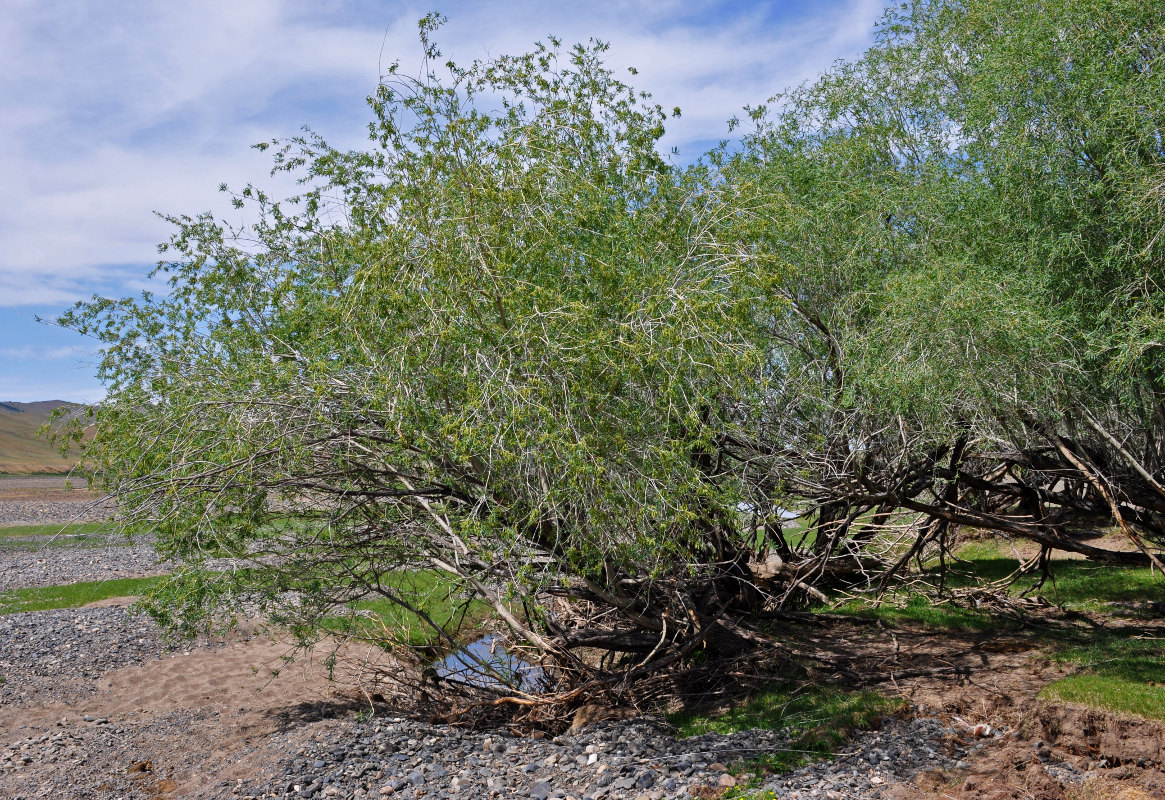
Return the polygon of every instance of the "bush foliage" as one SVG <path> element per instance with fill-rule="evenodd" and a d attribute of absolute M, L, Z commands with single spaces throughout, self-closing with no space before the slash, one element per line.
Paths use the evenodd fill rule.
<path fill-rule="evenodd" d="M 338 609 L 372 595 L 414 609 L 389 578 L 403 569 L 443 571 L 457 590 L 485 600 L 546 667 L 558 686 L 632 686 L 637 678 L 767 647 L 754 615 L 838 583 L 878 590 L 916 558 L 945 557 L 958 525 L 995 529 L 1104 561 L 1147 564 L 1165 538 L 1162 235 L 1165 188 L 1165 30 L 1156 4 L 915 0 L 888 11 L 867 54 L 752 109 L 732 125 L 735 141 L 684 167 L 657 152 L 668 114 L 603 64 L 604 44 L 539 43 L 528 53 L 457 66 L 436 49 L 437 16 L 420 22 L 427 58 L 419 79 L 392 67 L 373 96 L 368 148 L 344 153 L 313 135 L 273 144 L 274 168 L 300 177 L 302 193 L 279 200 L 250 185 L 234 197 L 256 220 L 240 230 L 210 216 L 180 217 L 159 270 L 170 277 L 167 295 L 82 303 L 62 321 L 105 342 L 100 374 L 110 390 L 85 451 L 99 482 L 117 494 L 126 527 L 156 533 L 162 554 L 188 565 L 156 593 L 155 612 L 175 625 L 194 625 L 244 597 L 309 633 Z M 1116 524 L 1132 544 L 1117 552 L 1087 543 L 1096 524 Z M 247 571 L 208 574 L 201 560 L 224 553 L 251 561 Z M 797 543 L 780 534 L 791 509 L 809 529 Z"/>

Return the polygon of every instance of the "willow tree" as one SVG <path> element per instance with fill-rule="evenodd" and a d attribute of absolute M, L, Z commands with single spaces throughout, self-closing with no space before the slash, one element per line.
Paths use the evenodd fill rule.
<path fill-rule="evenodd" d="M 272 145 L 276 169 L 301 177 L 303 193 L 281 201 L 249 186 L 234 199 L 256 221 L 238 230 L 210 216 L 179 217 L 160 272 L 170 277 L 168 294 L 80 304 L 64 322 L 106 342 L 100 373 L 110 393 L 96 411 L 96 436 L 85 448 L 102 486 L 116 495 L 125 528 L 155 535 L 160 554 L 184 565 L 155 592 L 151 607 L 165 622 L 192 630 L 238 602 L 257 602 L 276 620 L 311 636 L 359 599 L 383 598 L 412 610 L 433 627 L 428 638 L 451 636 L 444 619 L 430 619 L 419 585 L 487 604 L 561 688 L 675 659 L 716 638 L 709 634 L 745 572 L 729 534 L 738 500 L 733 477 L 707 457 L 715 430 L 752 358 L 740 325 L 735 261 L 710 244 L 716 198 L 657 152 L 667 115 L 604 67 L 600 42 L 566 49 L 553 39 L 524 55 L 443 67 L 431 35 L 439 20 L 421 22 L 427 67 L 417 79 L 391 68 L 373 97 L 370 147 L 341 153 L 314 135 Z M 209 569 L 208 558 L 241 558 L 247 569 Z M 605 660 L 578 657 L 581 648 L 613 655 Z M 553 597 L 568 598 L 578 614 L 554 606 Z"/>
<path fill-rule="evenodd" d="M 1133 1 L 1096 4 L 1064 1 L 1018 4 L 987 0 L 920 0 L 889 10 L 869 53 L 758 109 L 739 149 L 714 157 L 747 206 L 770 209 L 765 225 L 733 223 L 723 235 L 736 237 L 786 306 L 758 306 L 755 318 L 770 387 L 752 413 L 752 432 L 733 441 L 730 450 L 751 468 L 759 508 L 802 508 L 816 531 L 797 552 L 772 536 L 803 577 L 846 567 L 859 579 L 880 587 L 912 557 L 936 544 L 941 555 L 955 526 L 984 527 L 1119 563 L 1158 563 L 1147 544 L 1165 545 L 1165 451 L 1161 450 L 1165 375 L 1161 369 L 1162 255 L 1160 187 L 1165 170 L 1165 29 L 1158 4 Z M 1112 524 L 1129 538 L 1125 553 L 1099 549 L 1087 541 Z"/>
<path fill-rule="evenodd" d="M 627 687 L 698 655 L 705 663 L 774 648 L 758 631 L 758 612 L 819 589 L 823 578 L 887 586 L 912 556 L 946 552 L 959 525 L 987 528 L 1117 563 L 1149 563 L 1165 537 L 1165 366 L 1161 362 L 1165 39 L 1156 4 L 919 0 L 888 11 L 870 52 L 753 112 L 741 140 L 682 170 L 656 151 L 667 115 L 604 67 L 600 43 L 566 49 L 553 40 L 525 55 L 437 67 L 433 17 L 421 22 L 427 65 L 415 80 L 393 68 L 373 97 L 370 147 L 341 153 L 313 135 L 274 146 L 275 168 L 301 177 L 303 193 L 281 201 L 248 187 L 235 199 L 256 221 L 239 230 L 209 216 L 174 218 L 166 295 L 81 304 L 64 321 L 106 342 L 100 373 L 110 390 L 86 453 L 103 485 L 117 495 L 126 528 L 154 533 L 162 553 L 185 564 L 155 595 L 154 611 L 178 627 L 203 624 L 216 609 L 253 601 L 309 639 L 360 598 L 379 597 L 413 610 L 437 638 L 450 636 L 444 619 L 429 618 L 416 586 L 434 586 L 486 603 L 567 697 L 579 687 Z M 1115 523 L 1137 547 L 1111 551 L 1088 542 L 1098 529 Z M 790 510 L 809 518 L 812 535 L 791 541 L 778 530 Z M 219 554 L 244 560 L 246 570 L 209 569 Z"/>

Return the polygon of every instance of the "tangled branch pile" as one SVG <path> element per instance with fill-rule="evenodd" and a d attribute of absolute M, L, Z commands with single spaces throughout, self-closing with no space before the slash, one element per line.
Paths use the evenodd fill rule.
<path fill-rule="evenodd" d="M 110 397 L 94 410 L 98 435 L 84 446 L 98 481 L 116 495 L 128 530 L 154 532 L 163 555 L 186 563 L 156 595 L 155 611 L 180 629 L 245 599 L 310 637 L 371 596 L 402 606 L 452 647 L 448 619 L 431 617 L 415 582 L 489 606 L 546 678 L 536 689 L 502 675 L 482 692 L 569 697 L 634 691 L 691 665 L 779 651 L 759 625 L 766 611 L 835 590 L 882 591 L 914 560 L 945 559 L 960 528 L 981 528 L 1039 544 L 1112 564 L 1161 564 L 1165 535 L 1165 240 L 1165 28 L 1154 4 L 919 0 L 887 14 L 866 56 L 750 111 L 739 139 L 684 168 L 656 152 L 668 115 L 606 68 L 601 43 L 565 48 L 553 40 L 524 55 L 437 68 L 436 18 L 421 21 L 427 64 L 418 79 L 390 69 L 373 98 L 370 149 L 341 153 L 312 135 L 275 146 L 275 169 L 302 177 L 303 194 L 279 202 L 250 186 L 235 198 L 256 220 L 240 230 L 208 216 L 174 218 L 169 295 L 82 303 L 62 321 L 105 342 L 101 372 Z M 204 558 L 227 554 L 250 560 L 252 568 L 228 574 L 202 570 Z M 1108 549 L 1092 541 L 1115 525 L 1126 544 Z"/>

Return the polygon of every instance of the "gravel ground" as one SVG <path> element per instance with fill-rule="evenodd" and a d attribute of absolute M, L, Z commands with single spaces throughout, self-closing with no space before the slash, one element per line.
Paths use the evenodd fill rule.
<path fill-rule="evenodd" d="M 223 725 L 208 708 L 176 707 L 166 713 L 137 715 L 132 705 L 99 718 L 82 712 L 102 689 L 102 677 L 123 666 L 156 664 L 166 649 L 158 628 L 145 617 L 112 607 L 19 613 L 0 617 L 0 716 L 7 720 L 22 711 L 26 722 L 10 727 L 10 741 L 0 740 L 0 796 L 10 800 L 64 797 L 135 800 L 158 797 L 179 787 L 180 773 L 156 774 L 149 762 L 125 764 L 127 742 L 168 741 L 176 762 L 200 778 L 199 788 L 184 796 L 212 798 L 521 798 L 582 800 L 712 798 L 738 783 L 758 782 L 784 800 L 883 798 L 889 787 L 925 771 L 957 769 L 982 743 L 955 732 L 938 719 L 888 720 L 881 730 L 860 733 L 841 756 L 785 775 L 757 778 L 728 771 L 735 761 L 789 747 L 782 735 L 769 731 L 677 739 L 669 726 L 655 718 L 595 724 L 553 739 L 515 738 L 504 731 L 474 732 L 402 718 L 352 719 L 349 707 L 264 733 L 245 763 L 228 780 L 214 770 L 198 776 L 202 753 L 186 737 L 200 726 Z M 157 572 L 158 563 L 147 542 L 130 546 L 60 547 L 0 552 L 0 589 Z"/>
<path fill-rule="evenodd" d="M 102 500 L 83 487 L 83 482 L 75 485 L 66 478 L 57 476 L 32 476 L 22 477 L 0 476 L 0 525 L 68 524 L 109 519 L 116 510 L 112 502 Z"/>
<path fill-rule="evenodd" d="M 593 799 L 710 797 L 751 776 L 729 774 L 728 765 L 740 759 L 787 748 L 787 740 L 771 730 L 677 739 L 669 726 L 655 718 L 596 724 L 554 739 L 515 738 L 504 731 L 473 732 L 401 718 L 327 719 L 308 728 L 286 727 L 268 747 L 285 756 L 257 769 L 255 779 L 213 783 L 197 796 L 220 798 L 379 798 L 389 796 L 447 798 L 512 797 Z M 0 661 L 0 708 L 6 704 L 64 702 L 83 709 L 85 695 L 97 692 L 93 679 L 125 664 L 141 664 L 162 656 L 165 647 L 154 624 L 119 607 L 25 613 L 0 618 L 0 639 L 7 643 Z M 198 718 L 192 711 L 149 720 L 144 729 L 126 727 L 123 720 L 89 717 L 61 723 L 0 748 L 0 779 L 48 769 L 37 790 L 12 797 L 149 797 L 129 772 L 111 783 L 107 753 L 119 751 L 128 736 L 169 736 Z M 955 767 L 962 751 L 956 747 L 951 758 L 939 751 L 939 742 L 952 733 L 936 719 L 889 720 L 882 730 L 861 734 L 842 757 L 763 782 L 781 798 L 880 798 L 884 787 L 922 771 Z"/>
<path fill-rule="evenodd" d="M 27 500 L 0 500 L 0 525 L 15 525 L 66 524 L 90 522 L 108 519 L 114 511 L 111 505 L 94 502 L 62 502 Z"/>
<path fill-rule="evenodd" d="M 71 536 L 40 536 L 0 537 L 0 592 L 23 588 L 157 575 L 170 571 L 174 565 L 170 562 L 160 561 L 151 541 L 145 537 L 136 539 L 131 543 L 121 535 L 112 533 Z M 244 566 L 243 562 L 231 559 L 209 559 L 207 568 L 224 570 Z"/>
<path fill-rule="evenodd" d="M 747 783 L 755 776 L 729 773 L 728 765 L 741 759 L 788 748 L 787 740 L 768 730 L 677 739 L 672 728 L 656 718 L 596 724 L 552 740 L 513 737 L 502 731 L 477 733 L 394 718 L 333 727 L 307 745 L 297 748 L 267 780 L 238 783 L 229 792 L 240 798 L 295 797 L 376 798 L 390 796 L 441 798 L 505 797 L 658 800 L 666 798 L 715 797 L 731 786 Z M 889 720 L 882 730 L 861 734 L 843 757 L 763 781 L 763 787 L 788 800 L 803 798 L 878 798 L 893 780 L 908 779 L 921 770 L 955 767 L 957 760 L 937 752 L 935 745 L 948 730 L 937 720 L 919 719 L 911 721 Z"/>
<path fill-rule="evenodd" d="M 128 664 L 138 664 L 160 657 L 165 648 L 158 627 L 145 616 L 127 614 L 124 608 L 91 608 L 27 612 L 0 616 L 0 640 L 4 645 L 0 652 L 0 708 L 13 703 L 44 703 L 74 699 L 77 694 L 97 691 L 89 680 Z"/>
<path fill-rule="evenodd" d="M 553 740 L 514 738 L 502 731 L 476 733 L 399 718 L 366 721 L 334 719 L 277 732 L 267 750 L 284 754 L 257 768 L 253 779 L 207 785 L 198 796 L 232 798 L 289 797 L 454 797 L 613 798 L 689 798 L 702 787 L 715 792 L 747 777 L 729 775 L 727 765 L 738 759 L 788 746 L 780 735 L 767 731 L 677 739 L 665 723 L 648 718 L 618 723 L 599 723 Z M 99 691 L 99 677 L 119 667 L 158 660 L 166 649 L 159 631 L 150 620 L 117 607 L 33 612 L 0 616 L 0 708 L 61 703 L 83 709 L 85 697 Z M 44 770 L 37 782 L 13 785 L 44 787 L 15 797 L 147 797 L 143 786 L 128 779 L 110 784 L 107 754 L 129 735 L 142 736 L 143 728 L 128 729 L 118 719 L 82 718 L 0 746 L 0 782 Z M 957 759 L 938 752 L 936 742 L 946 732 L 937 720 L 889 721 L 883 730 L 860 735 L 846 756 L 765 783 L 785 798 L 880 797 L 880 787 L 921 770 L 953 767 Z M 148 543 L 118 547 L 59 547 L 29 552 L 0 552 L 0 589 L 135 574 L 158 569 Z M 150 719 L 154 738 L 172 734 L 191 722 L 188 711 Z M 93 787 L 104 785 L 117 794 L 92 793 Z"/>
<path fill-rule="evenodd" d="M 4 543 L 6 547 L 0 554 L 0 591 L 37 586 L 48 586 L 87 581 L 146 576 L 163 573 L 168 565 L 160 564 L 152 546 L 147 543 L 125 545 L 101 538 L 87 537 L 72 546 L 65 546 L 59 541 L 21 539 Z"/>

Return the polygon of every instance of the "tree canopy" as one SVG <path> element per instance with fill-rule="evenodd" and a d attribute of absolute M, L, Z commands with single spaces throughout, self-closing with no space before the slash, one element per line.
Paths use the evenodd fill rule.
<path fill-rule="evenodd" d="M 747 235 L 759 270 L 773 264 L 791 312 L 771 315 L 773 389 L 755 439 L 770 444 L 774 470 L 800 498 L 814 501 L 837 544 L 849 537 L 854 519 L 906 509 L 926 514 L 918 547 L 954 522 L 1029 534 L 1052 546 L 1078 546 L 1084 518 L 1117 520 L 1128 534 L 1161 542 L 1160 436 L 1162 379 L 1155 340 L 1143 338 L 1159 301 L 1162 151 L 1162 25 L 1153 4 L 1121 3 L 1101 10 L 1083 3 L 909 3 L 888 13 L 868 54 L 756 110 L 740 151 L 714 155 L 726 178 L 775 212 Z"/>
<path fill-rule="evenodd" d="M 869 52 L 753 109 L 732 126 L 735 139 L 686 167 L 657 152 L 668 115 L 603 64 L 604 44 L 539 43 L 530 52 L 461 66 L 440 60 L 432 15 L 420 23 L 428 60 L 416 79 L 393 66 L 371 99 L 370 147 L 342 153 L 314 135 L 259 146 L 304 184 L 298 197 L 277 200 L 250 186 L 235 197 L 257 220 L 238 230 L 208 215 L 178 218 L 160 270 L 170 276 L 168 295 L 82 303 L 62 321 L 105 342 L 100 372 L 110 394 L 95 410 L 97 437 L 84 445 L 97 481 L 116 495 L 126 529 L 156 534 L 161 553 L 187 565 L 160 589 L 153 610 L 178 628 L 204 624 L 215 608 L 250 601 L 311 637 L 356 600 L 377 595 L 429 618 L 406 576 L 440 573 L 467 598 L 482 598 L 544 665 L 557 691 L 620 687 L 706 659 L 774 648 L 757 623 L 764 611 L 845 585 L 851 590 L 884 589 L 913 557 L 946 556 L 960 526 L 985 528 L 1120 564 L 1157 562 L 1151 547 L 1165 545 L 1165 306 L 1161 289 L 1165 184 L 1165 30 L 1157 4 L 919 0 L 888 10 Z M 1117 551 L 1090 544 L 1100 526 L 1116 524 L 1133 544 Z M 246 570 L 208 570 L 205 559 L 226 555 L 247 561 Z M 809 527 L 796 538 L 781 531 L 794 514 Z"/>

